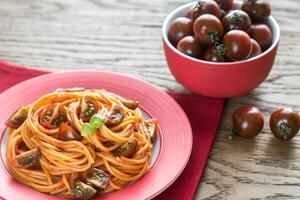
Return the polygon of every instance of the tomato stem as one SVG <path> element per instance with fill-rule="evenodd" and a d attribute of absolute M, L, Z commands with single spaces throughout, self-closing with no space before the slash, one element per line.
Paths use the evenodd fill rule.
<path fill-rule="evenodd" d="M 225 46 L 223 45 L 225 44 L 218 44 L 220 45 L 216 45 L 213 49 L 218 55 L 224 56 L 225 55 L 227 50 Z"/>
<path fill-rule="evenodd" d="M 208 39 L 213 43 L 214 43 L 218 42 L 220 38 L 219 34 L 215 31 L 210 31 L 208 34 Z"/>
<path fill-rule="evenodd" d="M 291 133 L 292 129 L 288 127 L 287 123 L 284 123 L 284 122 L 280 124 L 279 127 L 280 134 L 281 134 L 284 140 L 287 140 L 288 137 Z"/>
<path fill-rule="evenodd" d="M 236 129 L 235 129 L 232 127 L 228 127 L 229 135 L 228 139 L 231 140 L 235 137 L 237 136 L 237 132 Z"/>
<path fill-rule="evenodd" d="M 194 7 L 196 9 L 198 9 L 202 7 L 203 2 L 199 0 L 198 0 Z"/>
<path fill-rule="evenodd" d="M 223 18 L 227 13 L 224 9 L 221 9 L 221 18 Z"/>
<path fill-rule="evenodd" d="M 248 0 L 249 3 L 254 4 L 255 4 L 257 0 Z"/>
<path fill-rule="evenodd" d="M 242 17 L 240 13 L 236 12 L 234 12 L 232 16 L 231 16 L 229 20 L 231 23 L 238 24 L 242 22 Z"/>

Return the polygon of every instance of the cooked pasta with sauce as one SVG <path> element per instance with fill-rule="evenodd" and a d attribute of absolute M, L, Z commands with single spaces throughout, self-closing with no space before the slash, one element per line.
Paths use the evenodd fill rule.
<path fill-rule="evenodd" d="M 7 163 L 9 170 L 17 180 L 39 192 L 71 198 L 90 199 L 97 193 L 102 194 L 120 189 L 142 177 L 149 169 L 152 151 L 152 142 L 157 138 L 157 119 L 144 119 L 137 101 L 128 100 L 118 95 L 104 90 L 96 89 L 70 88 L 68 89 L 58 89 L 54 92 L 41 97 L 31 104 L 23 106 L 8 119 L 6 124 L 10 131 L 6 149 Z"/>

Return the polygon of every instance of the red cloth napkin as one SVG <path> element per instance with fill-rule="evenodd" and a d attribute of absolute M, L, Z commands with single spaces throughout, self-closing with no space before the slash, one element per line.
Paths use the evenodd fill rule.
<path fill-rule="evenodd" d="M 209 152 L 214 139 L 218 124 L 223 108 L 223 99 L 213 99 L 195 95 L 188 95 L 173 93 L 168 93 L 178 102 L 186 113 L 190 121 L 193 132 L 193 147 L 190 159 L 185 169 L 176 181 L 165 191 L 155 198 L 155 200 L 171 200 L 175 199 L 186 200 L 192 200 L 203 172 L 208 155 Z M 0 61 L 0 92 L 18 83 L 30 78 L 44 74 L 49 73 L 49 72 L 32 69 L 14 65 L 3 62 Z"/>

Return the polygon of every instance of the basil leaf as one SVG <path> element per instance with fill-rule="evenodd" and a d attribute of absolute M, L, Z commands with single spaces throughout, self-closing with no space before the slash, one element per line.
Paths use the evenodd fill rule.
<path fill-rule="evenodd" d="M 106 117 L 100 114 L 95 114 L 91 117 L 90 122 L 90 124 L 96 128 L 99 128 L 106 123 L 107 119 Z"/>
<path fill-rule="evenodd" d="M 84 123 L 80 131 L 82 137 L 83 136 L 87 136 L 93 134 L 97 132 L 97 129 L 89 123 Z"/>

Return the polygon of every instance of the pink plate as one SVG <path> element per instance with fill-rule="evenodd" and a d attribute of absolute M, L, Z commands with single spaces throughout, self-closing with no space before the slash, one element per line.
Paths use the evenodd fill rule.
<path fill-rule="evenodd" d="M 7 137 L 4 123 L 15 110 L 21 106 L 32 102 L 39 97 L 43 95 L 51 92 L 58 88 L 82 87 L 89 88 L 102 88 L 128 98 L 139 101 L 142 109 L 149 115 L 158 119 L 160 125 L 159 136 L 160 145 L 154 148 L 158 149 L 156 159 L 150 170 L 146 175 L 136 182 L 118 191 L 103 195 L 98 195 L 94 199 L 108 200 L 109 199 L 151 199 L 160 193 L 173 183 L 183 170 L 187 163 L 192 149 L 192 131 L 188 120 L 184 112 L 174 100 L 168 95 L 156 87 L 145 82 L 131 77 L 115 73 L 95 71 L 74 71 L 44 75 L 21 83 L 11 88 L 0 95 L 0 103 L 1 107 L 0 118 L 0 187 L 0 197 L 9 200 L 34 200 L 38 199 L 49 200 L 62 200 L 63 198 L 52 196 L 37 192 L 21 184 L 11 176 L 5 165 L 5 138 Z"/>

